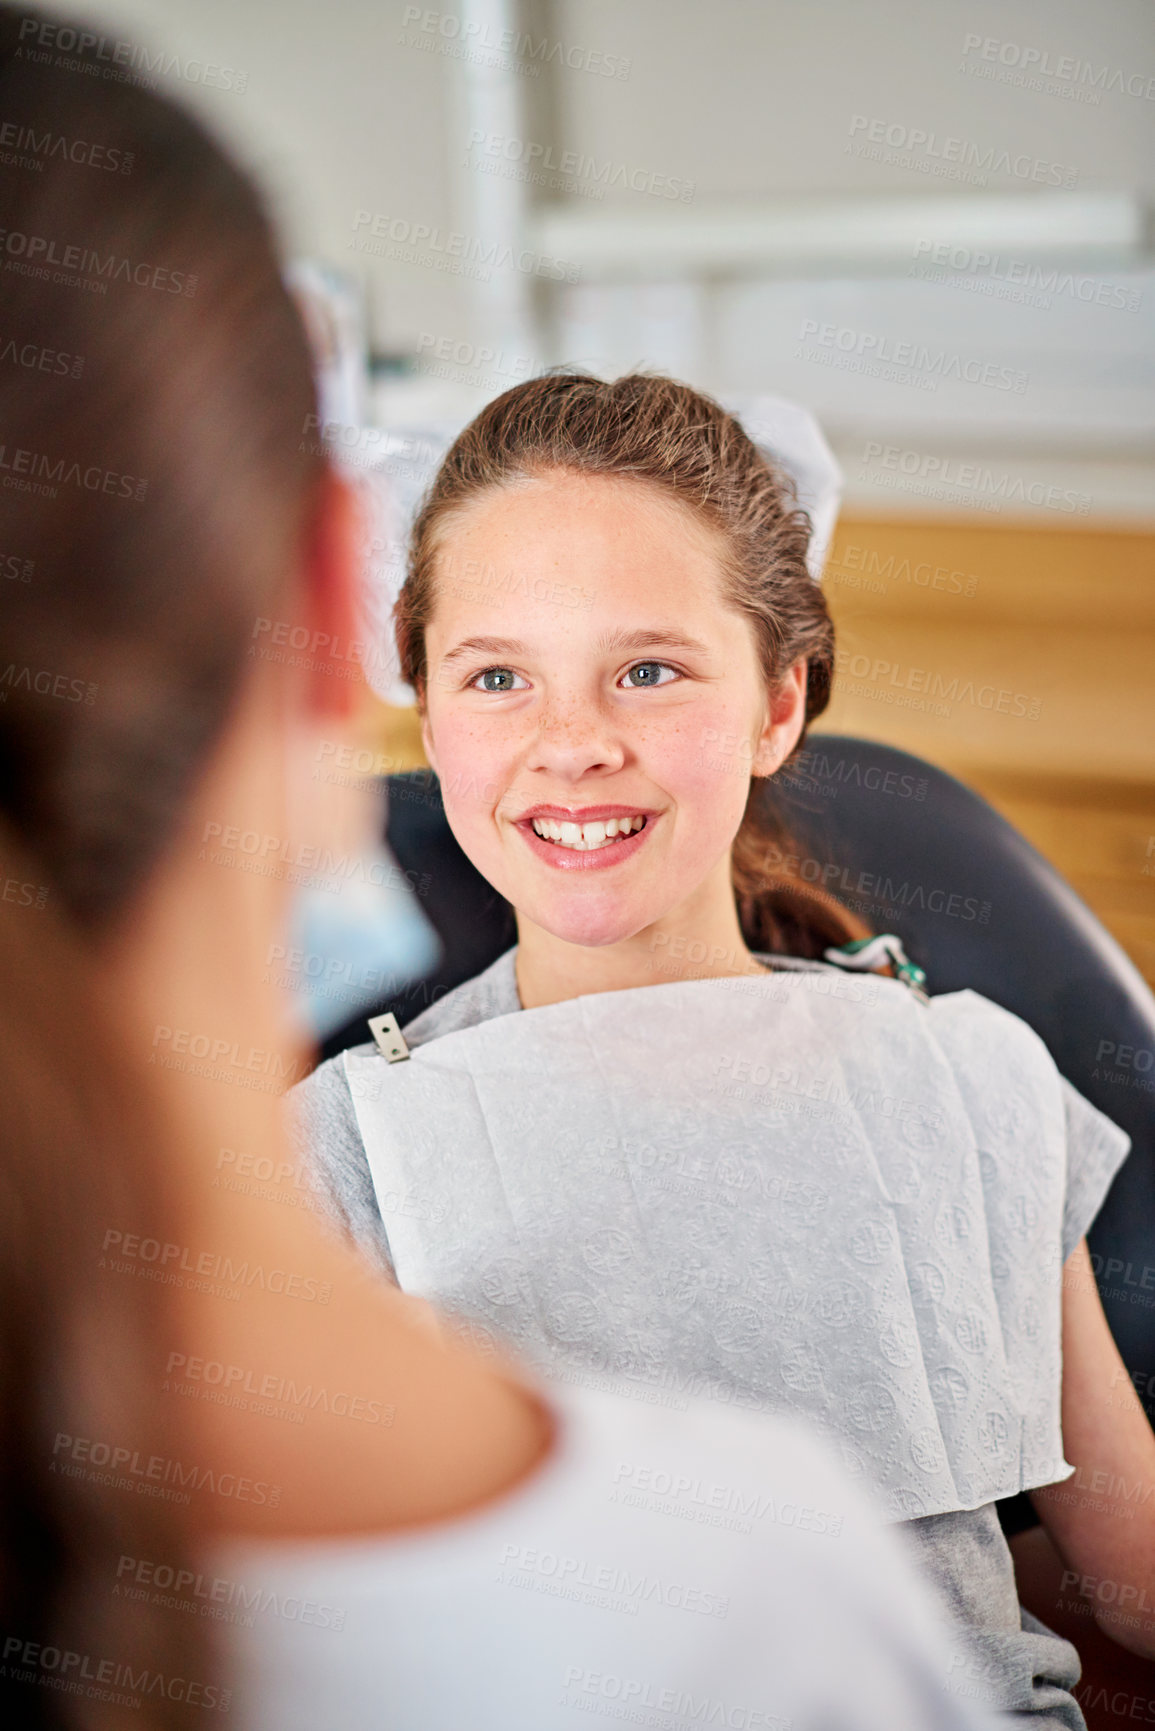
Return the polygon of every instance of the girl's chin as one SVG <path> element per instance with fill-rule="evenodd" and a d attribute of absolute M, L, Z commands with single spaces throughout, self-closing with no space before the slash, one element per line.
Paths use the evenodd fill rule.
<path fill-rule="evenodd" d="M 545 905 L 533 908 L 524 905 L 523 910 L 536 925 L 560 941 L 582 947 L 603 948 L 632 938 L 658 918 L 664 909 L 649 910 L 624 908 L 595 910 Z"/>

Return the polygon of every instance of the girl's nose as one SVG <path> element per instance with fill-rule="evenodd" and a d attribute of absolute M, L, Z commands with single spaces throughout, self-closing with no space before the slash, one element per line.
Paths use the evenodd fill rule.
<path fill-rule="evenodd" d="M 551 699 L 543 704 L 526 764 L 527 768 L 551 771 L 567 780 L 575 780 L 587 772 L 619 769 L 627 758 L 625 742 L 610 718 L 595 703 Z"/>

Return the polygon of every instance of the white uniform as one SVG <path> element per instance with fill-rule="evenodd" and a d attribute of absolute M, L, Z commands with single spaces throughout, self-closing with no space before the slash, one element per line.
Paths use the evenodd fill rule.
<path fill-rule="evenodd" d="M 951 1649 L 899 1547 L 830 1458 L 790 1422 L 699 1405 L 679 1414 L 618 1397 L 573 1390 L 553 1392 L 561 1430 L 553 1457 L 516 1491 L 467 1517 L 386 1539 L 290 1545 L 238 1544 L 218 1548 L 200 1587 L 205 1603 L 214 1606 L 231 1656 L 235 1691 L 229 1718 L 249 1731 L 583 1731 L 599 1720 L 678 1731 L 980 1731 L 993 1725 L 974 1700 L 984 1687 L 966 1654 Z"/>

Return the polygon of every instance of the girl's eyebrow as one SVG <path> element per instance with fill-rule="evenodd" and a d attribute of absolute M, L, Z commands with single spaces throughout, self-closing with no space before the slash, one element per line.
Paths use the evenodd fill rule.
<path fill-rule="evenodd" d="M 478 636 L 464 640 L 443 656 L 441 664 L 443 668 L 455 661 L 473 653 L 522 655 L 526 652 L 526 646 L 520 642 L 489 636 Z"/>
<path fill-rule="evenodd" d="M 630 631 L 620 630 L 603 635 L 598 641 L 598 648 L 605 653 L 623 651 L 630 653 L 643 650 L 667 647 L 709 653 L 709 646 L 703 642 L 690 636 L 676 626 L 663 626 L 658 628 L 643 628 Z"/>
<path fill-rule="evenodd" d="M 660 648 L 675 648 L 707 654 L 710 646 L 688 635 L 676 626 L 664 626 L 659 628 L 641 628 L 630 631 L 622 629 L 602 635 L 595 645 L 601 653 L 622 652 L 631 653 Z M 527 646 L 520 641 L 488 636 L 477 636 L 462 641 L 442 658 L 443 669 L 455 661 L 474 653 L 517 656 L 527 653 Z"/>

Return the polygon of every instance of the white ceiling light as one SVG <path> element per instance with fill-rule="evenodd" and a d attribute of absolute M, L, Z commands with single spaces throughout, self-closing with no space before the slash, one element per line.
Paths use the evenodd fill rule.
<path fill-rule="evenodd" d="M 1054 257 L 1079 266 L 1114 264 L 1117 268 L 1138 259 L 1144 240 L 1144 211 L 1139 201 L 1126 193 L 1055 193 L 988 197 L 812 199 L 660 209 L 589 210 L 563 205 L 546 206 L 531 215 L 533 243 L 542 253 L 576 262 L 584 279 L 635 278 L 668 272 L 703 277 L 743 274 L 822 274 L 833 269 L 888 269 L 910 261 L 919 246 L 1014 251 L 1017 256 Z"/>

